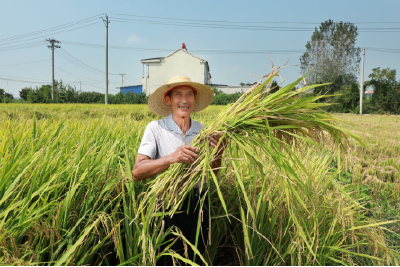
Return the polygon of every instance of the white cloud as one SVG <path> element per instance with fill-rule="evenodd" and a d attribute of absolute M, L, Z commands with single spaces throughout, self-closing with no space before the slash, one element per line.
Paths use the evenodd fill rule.
<path fill-rule="evenodd" d="M 135 35 L 130 35 L 127 39 L 128 42 L 134 44 L 140 43 L 144 41 L 145 40 L 140 37 Z"/>

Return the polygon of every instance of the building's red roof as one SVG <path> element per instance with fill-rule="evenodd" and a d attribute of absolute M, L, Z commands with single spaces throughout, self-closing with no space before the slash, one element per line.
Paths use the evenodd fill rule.
<path fill-rule="evenodd" d="M 373 91 L 366 91 L 365 94 L 373 94 L 375 92 Z"/>

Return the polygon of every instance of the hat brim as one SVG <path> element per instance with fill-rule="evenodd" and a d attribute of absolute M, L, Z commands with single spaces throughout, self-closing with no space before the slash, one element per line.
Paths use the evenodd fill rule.
<path fill-rule="evenodd" d="M 165 101 L 164 97 L 167 91 L 168 91 L 174 87 L 178 86 L 187 85 L 195 88 L 197 92 L 196 96 L 196 100 L 194 105 L 193 112 L 198 112 L 206 108 L 213 102 L 214 98 L 214 94 L 211 88 L 204 84 L 193 82 L 178 82 L 176 83 L 166 84 L 160 87 L 153 92 L 148 99 L 148 103 L 149 109 L 157 115 L 165 117 L 171 114 L 172 112 L 171 106 Z"/>

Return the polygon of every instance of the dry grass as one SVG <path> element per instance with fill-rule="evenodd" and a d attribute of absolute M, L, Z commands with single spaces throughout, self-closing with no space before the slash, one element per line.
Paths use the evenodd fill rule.
<path fill-rule="evenodd" d="M 400 191 L 398 186 L 400 181 L 400 116 L 374 115 L 365 115 L 361 116 L 346 114 L 338 114 L 334 117 L 344 120 L 338 124 L 344 128 L 360 136 L 368 147 L 362 147 L 357 141 L 351 140 L 349 148 L 349 160 L 350 168 L 355 175 L 363 178 L 362 182 L 366 183 L 370 182 L 379 185 L 391 184 Z"/>

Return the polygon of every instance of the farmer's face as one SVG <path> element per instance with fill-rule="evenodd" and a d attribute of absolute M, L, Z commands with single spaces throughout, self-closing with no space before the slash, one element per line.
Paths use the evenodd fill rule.
<path fill-rule="evenodd" d="M 195 101 L 195 95 L 192 88 L 188 86 L 182 86 L 177 88 L 176 88 L 172 91 L 171 96 L 172 97 L 167 96 L 165 97 L 165 101 L 169 104 L 171 105 L 173 115 L 183 116 L 185 117 L 190 116 L 193 110 Z"/>

